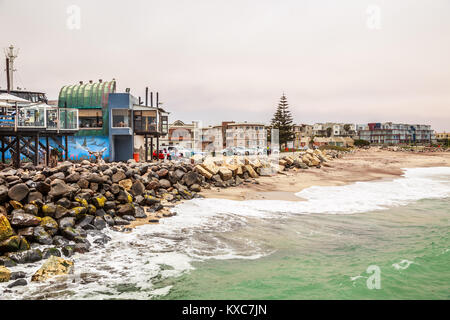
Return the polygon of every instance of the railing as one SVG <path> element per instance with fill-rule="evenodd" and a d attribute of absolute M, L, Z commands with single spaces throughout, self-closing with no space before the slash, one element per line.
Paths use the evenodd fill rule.
<path fill-rule="evenodd" d="M 40 104 L 38 105 L 23 107 L 6 107 L 0 108 L 0 128 L 38 129 L 49 130 L 78 130 L 78 109 L 72 109 L 52 107 Z"/>

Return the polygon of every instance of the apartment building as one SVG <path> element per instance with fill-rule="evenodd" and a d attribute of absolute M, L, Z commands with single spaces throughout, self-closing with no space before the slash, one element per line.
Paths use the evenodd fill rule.
<path fill-rule="evenodd" d="M 195 149 L 195 141 L 199 139 L 197 136 L 199 135 L 198 130 L 200 126 L 199 121 L 193 121 L 189 124 L 184 122 L 180 120 L 176 120 L 176 121 L 169 125 L 168 134 L 160 138 L 162 148 L 175 147 L 179 149 Z"/>
<path fill-rule="evenodd" d="M 313 125 L 312 132 L 314 136 L 325 137 L 353 137 L 357 135 L 356 128 L 356 124 L 332 123 L 317 123 Z"/>
<path fill-rule="evenodd" d="M 421 143 L 432 143 L 436 138 L 433 130 L 432 130 L 430 125 L 408 124 L 398 124 L 390 122 L 384 123 L 373 123 L 358 125 L 356 127 L 359 139 L 365 140 L 375 144 L 386 144 Z"/>
<path fill-rule="evenodd" d="M 295 134 L 294 143 L 294 149 L 298 149 L 305 146 L 301 144 L 303 140 L 304 143 L 305 139 L 305 138 L 309 138 L 313 136 L 313 125 L 301 124 L 297 125 L 294 125 L 294 136 Z"/>
<path fill-rule="evenodd" d="M 450 133 L 442 132 L 444 133 L 436 133 L 435 135 L 437 140 L 440 141 L 450 140 Z"/>
<path fill-rule="evenodd" d="M 267 146 L 267 131 L 263 123 L 253 122 L 248 122 L 236 123 L 232 122 L 227 125 L 227 129 L 225 130 L 226 136 L 226 147 L 233 147 L 256 148 L 260 148 L 265 149 Z"/>

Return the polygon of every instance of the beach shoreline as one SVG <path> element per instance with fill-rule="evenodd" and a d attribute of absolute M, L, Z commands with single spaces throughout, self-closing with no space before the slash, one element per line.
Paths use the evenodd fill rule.
<path fill-rule="evenodd" d="M 206 198 L 215 198 L 241 201 L 252 200 L 270 200 L 303 201 L 294 194 L 307 188 L 315 186 L 340 186 L 354 183 L 381 180 L 391 180 L 402 176 L 405 168 L 436 167 L 450 167 L 450 152 L 423 152 L 419 153 L 407 152 L 398 152 L 375 148 L 357 150 L 352 153 L 347 153 L 342 157 L 327 162 L 320 168 L 311 167 L 306 170 L 294 169 L 272 176 L 262 176 L 257 179 L 257 183 L 252 183 L 234 187 L 224 188 L 211 187 L 211 189 L 204 189 L 199 193 Z"/>

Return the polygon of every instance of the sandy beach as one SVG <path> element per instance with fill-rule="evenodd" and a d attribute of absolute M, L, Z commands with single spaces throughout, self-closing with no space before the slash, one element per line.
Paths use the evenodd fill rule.
<path fill-rule="evenodd" d="M 393 179 L 403 174 L 402 168 L 433 167 L 450 166 L 450 152 L 426 152 L 420 153 L 387 151 L 376 148 L 371 148 L 367 150 L 362 149 L 345 155 L 341 158 L 330 161 L 319 169 L 313 167 L 306 170 L 294 169 L 285 174 L 268 177 L 258 177 L 259 184 L 249 184 L 223 189 L 214 187 L 208 190 L 202 190 L 201 194 L 206 198 L 217 198 L 235 200 L 255 200 L 259 199 L 274 200 L 302 201 L 293 194 L 311 186 L 336 186 L 348 184 L 360 181 L 369 181 L 381 179 Z"/>

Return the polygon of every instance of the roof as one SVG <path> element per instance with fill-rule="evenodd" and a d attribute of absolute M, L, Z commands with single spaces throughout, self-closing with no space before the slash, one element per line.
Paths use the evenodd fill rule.
<path fill-rule="evenodd" d="M 108 97 L 109 93 L 115 93 L 116 89 L 116 84 L 115 80 L 108 82 L 89 83 L 65 86 L 61 88 L 58 100 L 58 107 L 78 108 L 82 109 L 87 108 L 101 108 L 106 106 L 108 102 Z"/>
<path fill-rule="evenodd" d="M 20 103 L 31 103 L 31 102 L 25 99 L 18 97 L 17 96 L 6 93 L 0 93 L 0 101 L 4 102 L 13 103 L 17 102 Z"/>

